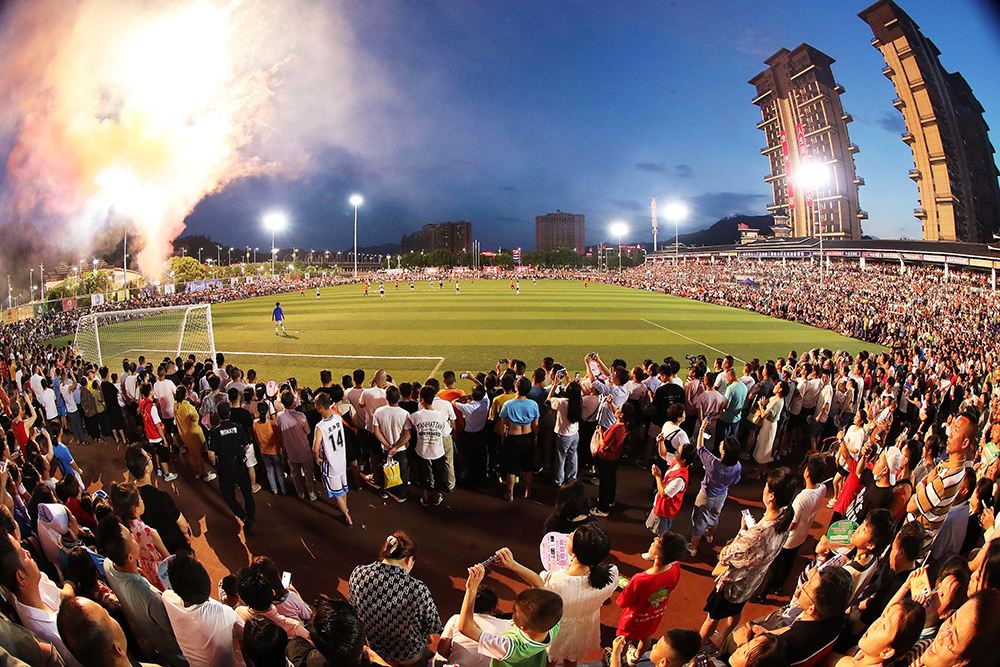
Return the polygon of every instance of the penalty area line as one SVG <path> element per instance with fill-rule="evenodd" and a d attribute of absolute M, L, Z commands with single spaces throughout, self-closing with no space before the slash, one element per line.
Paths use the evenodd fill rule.
<path fill-rule="evenodd" d="M 666 331 L 704 347 L 715 351 L 725 356 L 729 355 L 729 353 L 725 351 L 676 331 L 646 319 L 642 319 L 641 321 Z M 736 360 L 745 363 L 745 360 L 732 356 Z"/>
<path fill-rule="evenodd" d="M 247 356 L 263 356 L 286 357 L 352 359 L 372 359 L 405 360 L 438 361 L 438 365 L 435 370 L 443 363 L 445 357 L 431 356 L 389 356 L 355 355 L 314 354 L 302 353 L 282 353 L 235 351 L 216 350 L 224 355 Z M 163 350 L 140 348 L 134 348 L 121 352 L 125 354 L 136 352 L 176 354 L 177 350 Z M 206 353 L 208 351 L 199 351 Z"/>

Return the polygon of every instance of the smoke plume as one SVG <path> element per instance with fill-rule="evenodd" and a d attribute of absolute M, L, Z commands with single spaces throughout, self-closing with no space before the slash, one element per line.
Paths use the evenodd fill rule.
<path fill-rule="evenodd" d="M 308 165 L 307 146 L 336 145 L 349 150 L 364 137 L 354 118 L 359 95 L 353 84 L 364 58 L 354 52 L 346 20 L 336 14 L 331 3 L 296 0 L 24 0 L 13 4 L 1 19 L 0 40 L 0 150 L 9 149 L 0 205 L 6 208 L 2 231 L 7 247 L 30 247 L 33 253 L 73 261 L 94 249 L 93 241 L 124 220 L 142 241 L 137 263 L 148 276 L 159 277 L 173 240 L 183 231 L 185 217 L 204 196 L 241 177 L 268 172 L 293 175 Z M 366 77 L 369 92 L 380 90 L 377 74 Z"/>

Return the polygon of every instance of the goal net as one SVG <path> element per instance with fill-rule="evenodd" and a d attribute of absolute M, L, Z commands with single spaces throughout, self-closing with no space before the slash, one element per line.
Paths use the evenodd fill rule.
<path fill-rule="evenodd" d="M 216 351 L 214 342 L 210 304 L 191 305 L 103 312 L 86 315 L 78 321 L 74 344 L 79 354 L 86 360 L 101 365 L 117 365 L 126 357 L 133 359 L 141 354 L 153 358 L 183 356 L 193 353 L 201 357 L 210 357 L 214 360 Z"/>

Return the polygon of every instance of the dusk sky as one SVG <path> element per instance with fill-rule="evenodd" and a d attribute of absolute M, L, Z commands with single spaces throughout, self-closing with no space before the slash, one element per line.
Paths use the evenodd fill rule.
<path fill-rule="evenodd" d="M 534 245 L 534 216 L 558 210 L 586 214 L 588 243 L 608 240 L 612 220 L 629 222 L 628 241 L 651 241 L 648 195 L 687 203 L 692 212 L 680 232 L 698 230 L 731 213 L 764 214 L 771 190 L 763 181 L 769 165 L 759 152 L 765 143 L 749 80 L 776 49 L 807 43 L 835 58 L 834 76 L 846 89 L 842 105 L 856 120 L 849 125 L 850 139 L 862 149 L 855 159 L 858 174 L 868 182 L 860 191 L 860 206 L 870 214 L 862 231 L 882 238 L 921 238 L 920 225 L 910 212 L 918 204 L 916 185 L 907 177 L 913 158 L 902 140 L 903 118 L 890 104 L 896 92 L 881 72 L 885 62 L 870 42 L 873 33 L 856 15 L 869 3 L 737 2 L 514 2 L 361 0 L 344 3 L 319 3 L 338 25 L 327 46 L 341 49 L 337 72 L 309 59 L 315 45 L 293 44 L 294 59 L 303 71 L 313 67 L 311 84 L 275 88 L 274 144 L 280 143 L 289 124 L 303 121 L 288 110 L 306 108 L 320 131 L 303 134 L 282 148 L 295 165 L 236 180 L 201 201 L 188 218 L 186 233 L 204 233 L 227 245 L 267 247 L 270 239 L 259 220 L 268 209 L 286 210 L 293 224 L 276 239 L 279 247 L 344 249 L 351 245 L 351 193 L 361 193 L 360 246 L 399 242 L 400 236 L 431 222 L 467 219 L 484 248 Z M 993 143 L 1000 143 L 1000 28 L 986 0 L 903 0 L 899 3 L 938 46 L 945 68 L 962 73 L 985 108 Z M 661 222 L 661 240 L 673 235 Z"/>

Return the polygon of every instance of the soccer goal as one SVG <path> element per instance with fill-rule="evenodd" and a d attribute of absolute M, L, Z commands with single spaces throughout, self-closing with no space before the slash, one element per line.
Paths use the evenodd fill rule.
<path fill-rule="evenodd" d="M 211 304 L 191 305 L 103 312 L 86 315 L 78 321 L 74 344 L 77 351 L 84 359 L 102 365 L 119 364 L 124 357 L 133 358 L 141 354 L 156 355 L 182 356 L 192 353 L 214 359 L 216 353 L 212 325 Z"/>

